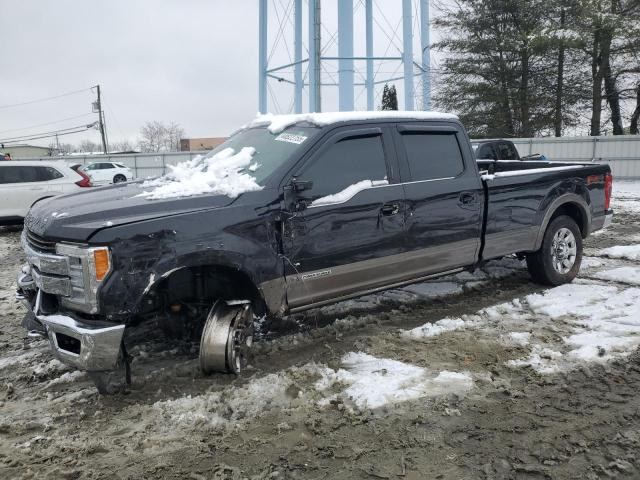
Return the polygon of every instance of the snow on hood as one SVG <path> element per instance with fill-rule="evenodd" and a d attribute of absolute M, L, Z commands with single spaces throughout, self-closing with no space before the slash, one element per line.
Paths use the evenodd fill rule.
<path fill-rule="evenodd" d="M 170 167 L 172 172 L 161 177 L 146 181 L 139 187 L 146 190 L 138 195 L 153 200 L 193 196 L 203 194 L 225 195 L 231 198 L 235 198 L 245 192 L 261 190 L 261 186 L 256 182 L 255 178 L 243 170 L 255 171 L 259 166 L 255 164 L 251 165 L 256 150 L 251 147 L 244 147 L 237 154 L 233 148 L 227 148 L 208 158 L 198 156 L 193 159 Z"/>
<path fill-rule="evenodd" d="M 264 126 L 268 126 L 269 131 L 274 134 L 280 133 L 290 126 L 300 122 L 307 122 L 317 126 L 323 126 L 339 122 L 346 121 L 397 119 L 430 120 L 450 120 L 459 118 L 456 115 L 444 113 L 427 111 L 353 111 L 349 112 L 329 112 L 287 115 L 258 114 L 249 127 Z"/>

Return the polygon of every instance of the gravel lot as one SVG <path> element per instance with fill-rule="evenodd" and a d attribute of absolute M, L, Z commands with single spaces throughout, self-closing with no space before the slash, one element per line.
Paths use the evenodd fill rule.
<path fill-rule="evenodd" d="M 573 284 L 549 290 L 531 283 L 523 264 L 513 257 L 491 262 L 482 269 L 332 306 L 287 320 L 275 333 L 267 324 L 250 371 L 240 377 L 199 375 L 194 347 L 151 341 L 133 350 L 133 386 L 127 395 L 100 397 L 84 373 L 71 370 L 51 357 L 46 341 L 25 342 L 20 323 L 24 309 L 14 301 L 14 275 L 23 261 L 18 229 L 0 229 L 0 478 L 113 478 L 238 479 L 242 478 L 447 479 L 571 479 L 640 478 L 640 246 L 640 184 L 617 182 L 614 193 L 615 224 L 587 240 L 581 275 Z"/>

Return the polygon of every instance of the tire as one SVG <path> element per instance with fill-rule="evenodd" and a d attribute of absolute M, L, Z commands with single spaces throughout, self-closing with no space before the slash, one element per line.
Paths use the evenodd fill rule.
<path fill-rule="evenodd" d="M 122 183 L 127 181 L 126 177 L 125 176 L 121 174 L 117 174 L 113 179 L 113 183 Z"/>
<path fill-rule="evenodd" d="M 550 222 L 546 229 L 540 249 L 535 252 L 527 254 L 526 258 L 528 270 L 534 281 L 541 284 L 555 286 L 571 282 L 577 275 L 580 268 L 583 251 L 582 236 L 577 223 L 570 217 L 562 215 L 557 217 Z"/>

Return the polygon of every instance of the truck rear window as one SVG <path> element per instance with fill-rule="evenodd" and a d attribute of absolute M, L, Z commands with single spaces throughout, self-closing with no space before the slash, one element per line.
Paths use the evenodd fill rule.
<path fill-rule="evenodd" d="M 402 133 L 402 138 L 408 160 L 412 181 L 430 180 L 435 179 L 455 177 L 463 171 L 464 167 L 462 155 L 455 134 L 451 132 L 409 132 Z"/>

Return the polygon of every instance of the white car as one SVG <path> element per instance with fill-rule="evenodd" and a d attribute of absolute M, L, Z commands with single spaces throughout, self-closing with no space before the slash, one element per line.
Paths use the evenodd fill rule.
<path fill-rule="evenodd" d="M 95 162 L 79 168 L 86 173 L 91 179 L 94 185 L 101 185 L 125 182 L 133 179 L 133 175 L 130 169 L 120 163 L 110 162 Z"/>
<path fill-rule="evenodd" d="M 0 225 L 18 224 L 22 222 L 30 208 L 39 201 L 54 196 L 80 191 L 92 186 L 90 178 L 83 173 L 74 171 L 63 162 L 57 161 L 5 161 L 0 163 Z"/>

